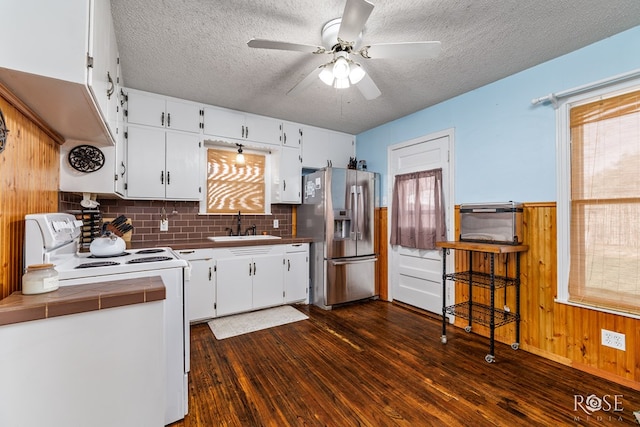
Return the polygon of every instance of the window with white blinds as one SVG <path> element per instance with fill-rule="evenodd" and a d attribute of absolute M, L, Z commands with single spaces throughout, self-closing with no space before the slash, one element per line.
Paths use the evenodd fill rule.
<path fill-rule="evenodd" d="M 244 214 L 261 214 L 266 212 L 265 191 L 265 155 L 244 153 L 245 165 L 239 166 L 235 164 L 236 152 L 226 150 L 209 148 L 207 152 L 207 179 L 206 212 L 219 214 L 236 213 L 240 211 Z"/>
<path fill-rule="evenodd" d="M 569 111 L 570 147 L 570 162 L 569 217 L 569 248 L 568 301 L 605 310 L 640 315 L 640 90 L 603 98 L 596 101 L 571 107 Z"/>

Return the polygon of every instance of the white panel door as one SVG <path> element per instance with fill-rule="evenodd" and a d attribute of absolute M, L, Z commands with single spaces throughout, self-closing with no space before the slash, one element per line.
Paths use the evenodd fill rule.
<path fill-rule="evenodd" d="M 422 250 L 397 246 L 389 246 L 389 280 L 392 298 L 434 313 L 442 313 L 443 297 L 441 252 L 437 250 Z M 391 225 L 393 181 L 396 175 L 412 172 L 442 168 L 443 172 L 443 190 L 447 224 L 449 230 L 453 211 L 452 204 L 451 177 L 449 163 L 450 152 L 453 142 L 453 131 L 426 136 L 389 147 L 389 206 L 388 210 L 389 218 L 388 224 Z"/>

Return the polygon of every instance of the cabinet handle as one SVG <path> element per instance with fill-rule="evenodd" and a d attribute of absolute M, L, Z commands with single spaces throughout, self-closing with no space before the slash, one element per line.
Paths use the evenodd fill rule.
<path fill-rule="evenodd" d="M 245 127 L 246 126 L 242 125 L 241 130 L 241 137 L 244 138 L 245 136 Z"/>
<path fill-rule="evenodd" d="M 121 163 L 122 172 L 121 173 L 121 177 L 125 177 L 124 176 L 126 172 L 126 167 L 123 161 Z"/>
<path fill-rule="evenodd" d="M 249 276 L 253 275 L 252 274 L 252 267 L 250 262 L 249 264 Z"/>
<path fill-rule="evenodd" d="M 283 180 L 283 191 L 286 191 L 286 180 Z"/>
<path fill-rule="evenodd" d="M 170 113 L 167 113 L 167 127 L 168 127 L 172 126 L 170 124 Z"/>
<path fill-rule="evenodd" d="M 161 125 L 164 126 L 164 122 L 165 114 L 166 113 L 162 112 L 161 117 Z"/>
<path fill-rule="evenodd" d="M 165 185 L 164 184 L 164 171 L 161 171 L 161 184 Z"/>
<path fill-rule="evenodd" d="M 288 266 L 287 271 L 290 271 L 290 260 L 287 260 Z"/>
<path fill-rule="evenodd" d="M 211 281 L 212 277 L 212 269 L 213 268 L 209 267 L 209 271 L 208 280 Z"/>
<path fill-rule="evenodd" d="M 190 250 L 188 251 L 179 251 L 180 254 L 192 254 L 196 252 L 194 250 Z"/>
<path fill-rule="evenodd" d="M 255 277 L 256 273 L 256 265 L 254 261 L 253 266 L 253 274 Z"/>
<path fill-rule="evenodd" d="M 286 146 L 287 141 L 287 137 L 285 132 L 284 136 L 284 140 L 283 142 Z"/>
<path fill-rule="evenodd" d="M 112 78 L 111 77 L 109 72 L 107 72 L 107 78 L 110 85 L 108 89 L 107 90 L 107 95 L 109 101 L 111 97 L 115 90 L 115 86 Z"/>
<path fill-rule="evenodd" d="M 249 130 L 248 131 L 248 126 L 246 126 L 245 134 L 245 138 L 248 138 L 248 134 Z"/>
<path fill-rule="evenodd" d="M 170 185 L 170 171 L 167 171 L 167 185 Z"/>

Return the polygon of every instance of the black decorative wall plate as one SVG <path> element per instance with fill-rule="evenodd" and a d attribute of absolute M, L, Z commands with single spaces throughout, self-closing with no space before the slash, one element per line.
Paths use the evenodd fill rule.
<path fill-rule="evenodd" d="M 7 135 L 9 131 L 6 127 L 6 123 L 2 112 L 0 109 L 0 153 L 4 150 L 6 145 Z"/>
<path fill-rule="evenodd" d="M 80 145 L 72 148 L 68 155 L 68 160 L 71 166 L 75 169 L 82 172 L 94 172 L 100 169 L 104 165 L 105 157 L 102 151 L 94 146 L 86 145 Z"/>

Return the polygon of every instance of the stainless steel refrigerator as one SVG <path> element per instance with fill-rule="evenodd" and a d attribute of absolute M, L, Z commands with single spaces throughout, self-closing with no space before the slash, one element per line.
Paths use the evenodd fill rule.
<path fill-rule="evenodd" d="M 311 244 L 311 301 L 322 308 L 329 309 L 334 305 L 372 297 L 378 294 L 375 283 L 375 264 L 378 256 L 374 251 L 374 210 L 377 203 L 378 177 L 375 173 L 366 171 L 328 167 L 303 176 L 303 200 L 297 211 L 297 236 L 314 238 Z"/>

